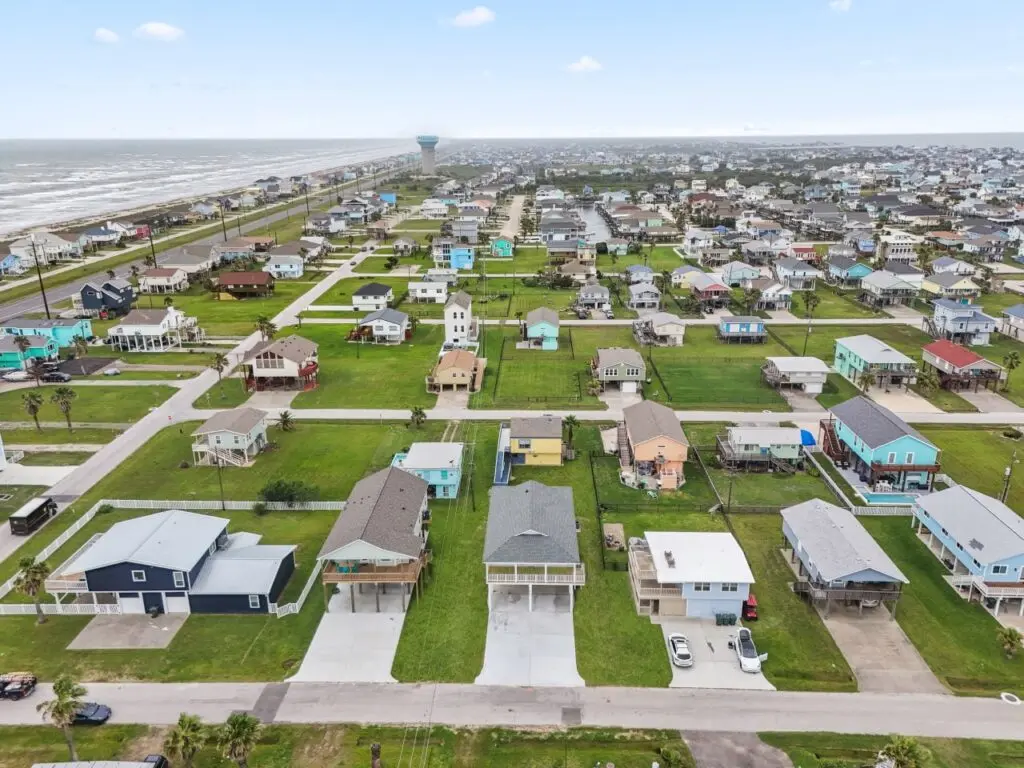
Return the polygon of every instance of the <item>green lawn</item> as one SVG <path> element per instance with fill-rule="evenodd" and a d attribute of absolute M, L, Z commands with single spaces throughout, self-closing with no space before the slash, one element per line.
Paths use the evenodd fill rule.
<path fill-rule="evenodd" d="M 806 354 L 820 359 L 831 364 L 834 357 L 834 345 L 837 338 L 860 335 L 870 335 L 888 344 L 915 360 L 920 360 L 922 347 L 933 340 L 919 329 L 903 324 L 892 325 L 876 325 L 868 327 L 818 326 L 812 327 Z M 805 326 L 772 326 L 772 333 L 794 350 L 793 354 L 802 355 L 806 330 Z"/>
<path fill-rule="evenodd" d="M 19 463 L 28 466 L 65 466 L 78 465 L 83 463 L 94 454 L 90 452 L 48 452 L 26 452 L 25 455 Z"/>
<path fill-rule="evenodd" d="M 102 387 L 97 386 L 78 387 L 71 385 L 71 389 L 77 394 L 72 403 L 71 418 L 72 422 L 106 422 L 111 423 L 134 422 L 146 415 L 150 409 L 158 406 L 174 394 L 175 389 L 165 386 Z M 40 388 L 31 388 L 0 393 L 0 421 L 32 421 L 24 410 L 22 395 L 30 391 L 37 391 L 44 397 L 44 403 L 38 415 L 40 421 L 62 422 L 65 417 L 58 407 L 49 401 L 56 386 L 47 385 Z"/>
<path fill-rule="evenodd" d="M 980 305 L 984 312 L 998 319 L 1000 319 L 1004 310 L 1012 306 L 1022 303 L 1024 299 L 1021 295 L 1013 292 L 1008 291 L 1003 293 L 984 293 L 976 303 Z"/>
<path fill-rule="evenodd" d="M 229 377 L 217 382 L 208 390 L 197 398 L 192 407 L 205 409 L 216 408 L 232 408 L 243 404 L 251 397 L 252 393 L 246 391 L 242 378 Z"/>
<path fill-rule="evenodd" d="M 94 428 L 79 428 L 69 433 L 67 429 L 62 427 L 52 427 L 39 430 L 34 428 L 8 429 L 3 431 L 3 439 L 6 446 L 21 444 L 48 444 L 83 443 L 104 444 L 110 442 L 121 433 L 117 430 Z"/>
<path fill-rule="evenodd" d="M 962 428 L 922 425 L 918 430 L 942 450 L 940 457 L 943 472 L 950 475 L 957 482 L 989 495 L 998 496 L 1003 488 L 1005 467 L 1013 465 L 1014 469 L 1011 480 L 1007 503 L 1016 510 L 1024 509 L 1024 472 L 1020 466 L 1012 464 L 1014 451 L 1018 451 L 1024 459 L 1024 443 L 1003 437 L 999 428 Z"/>
<path fill-rule="evenodd" d="M 784 690 L 856 691 L 856 683 L 850 668 L 816 612 L 789 589 L 794 576 L 781 554 L 781 518 L 777 515 L 734 515 L 729 516 L 735 534 L 743 548 L 755 578 L 754 590 L 759 604 L 759 619 L 752 629 L 759 651 L 770 656 L 764 667 L 765 676 L 778 688 Z M 906 520 L 899 517 L 900 524 L 906 526 Z"/>
<path fill-rule="evenodd" d="M 615 257 L 608 254 L 597 255 L 597 267 L 604 272 L 622 272 L 626 267 L 636 264 L 645 264 L 653 269 L 657 273 L 672 270 L 686 263 L 675 251 L 673 246 L 656 246 L 651 250 L 645 246 L 641 253 Z"/>
<path fill-rule="evenodd" d="M 533 274 L 548 265 L 548 256 L 546 247 L 521 245 L 515 248 L 513 259 L 498 259 L 489 257 L 490 251 L 489 247 L 482 249 L 481 253 L 483 257 L 476 260 L 476 271 L 481 272 L 485 270 L 489 273 L 498 274 L 514 273 L 519 274 Z"/>
<path fill-rule="evenodd" d="M 303 336 L 319 344 L 319 385 L 316 389 L 298 394 L 293 402 L 294 408 L 409 408 L 414 406 L 433 407 L 437 396 L 426 392 L 425 378 L 431 371 L 444 338 L 444 327 L 420 325 L 410 341 L 397 346 L 348 343 L 345 338 L 350 326 L 306 326 L 300 331 Z"/>
<path fill-rule="evenodd" d="M 277 281 L 273 296 L 262 298 L 253 298 L 237 300 L 220 300 L 217 293 L 204 290 L 201 286 L 192 288 L 189 293 L 175 295 L 175 306 L 187 315 L 198 317 L 200 325 L 204 328 L 209 336 L 246 336 L 253 332 L 256 319 L 262 315 L 272 318 L 309 289 L 309 285 Z"/>
<path fill-rule="evenodd" d="M 342 279 L 324 295 L 319 298 L 316 303 L 326 305 L 351 305 L 354 292 L 371 282 L 391 287 L 396 300 L 407 291 L 410 278 L 406 277 L 391 276 L 384 278 L 375 278 L 367 277 Z M 370 313 L 359 310 L 357 313 L 360 317 Z"/>
<path fill-rule="evenodd" d="M 783 750 L 798 768 L 821 768 L 822 761 L 833 761 L 828 764 L 839 768 L 860 768 L 874 764 L 876 755 L 890 741 L 888 736 L 823 733 L 760 733 L 762 741 Z M 982 740 L 921 738 L 917 740 L 930 754 L 929 768 L 1010 768 L 1024 764 L 1024 742 Z"/>
<path fill-rule="evenodd" d="M 0 522 L 6 521 L 9 516 L 16 511 L 30 499 L 45 493 L 47 487 L 29 486 L 4 486 L 0 488 L 0 494 L 5 495 L 9 495 L 12 497 L 0 502 Z"/>
<path fill-rule="evenodd" d="M 440 232 L 443 221 L 430 219 L 406 219 L 393 228 L 397 232 L 412 230 L 417 230 L 433 232 Z"/>
<path fill-rule="evenodd" d="M 174 352 L 126 352 L 110 351 L 109 354 L 126 364 L 152 365 L 170 365 L 207 366 L 213 361 L 214 353 L 190 349 Z M 98 355 L 92 355 L 101 357 L 106 356 L 102 350 Z M 225 347 L 224 352 L 230 351 L 230 347 Z"/>
<path fill-rule="evenodd" d="M 1017 690 L 1024 686 L 1024 657 L 1006 658 L 995 635 L 1000 625 L 977 602 L 969 604 L 941 578 L 947 572 L 939 561 L 915 535 L 905 518 L 868 517 L 861 521 L 906 575 L 910 582 L 904 589 L 896 611 L 896 620 L 938 678 L 957 693 L 979 695 L 993 695 L 1006 690 Z"/>
<path fill-rule="evenodd" d="M 851 292 L 841 293 L 829 287 L 821 285 L 815 292 L 819 299 L 819 303 L 815 310 L 813 317 L 817 319 L 835 319 L 885 317 L 883 313 L 875 311 L 856 301 L 855 294 Z M 792 312 L 799 317 L 806 317 L 803 299 L 804 292 L 795 292 Z"/>
<path fill-rule="evenodd" d="M 827 377 L 822 393 L 816 397 L 817 402 L 827 408 L 862 394 L 854 384 L 840 374 L 830 373 Z"/>

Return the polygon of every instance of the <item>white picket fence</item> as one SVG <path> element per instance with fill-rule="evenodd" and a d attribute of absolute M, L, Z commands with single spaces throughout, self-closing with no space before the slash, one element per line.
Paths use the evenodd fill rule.
<path fill-rule="evenodd" d="M 859 516 L 913 516 L 913 511 L 912 506 L 906 505 L 890 505 L 888 506 L 857 506 L 850 508 L 854 515 Z"/>
<path fill-rule="evenodd" d="M 319 579 L 320 573 L 319 562 L 314 567 L 297 601 L 283 605 L 271 604 L 270 608 L 270 612 L 281 618 L 285 616 L 298 613 L 302 608 L 310 592 Z"/>
<path fill-rule="evenodd" d="M 72 603 L 61 605 L 53 603 L 43 603 L 41 607 L 44 615 L 86 615 L 121 614 L 120 605 L 114 604 L 80 604 Z M 11 615 L 36 615 L 36 607 L 32 604 L 0 604 L 0 616 Z"/>
<path fill-rule="evenodd" d="M 230 511 L 246 511 L 252 509 L 259 501 L 228 501 L 222 502 L 218 500 L 103 500 L 99 505 L 107 504 L 118 509 L 156 509 L 161 511 L 170 509 L 215 511 L 224 509 Z M 284 502 L 264 502 L 265 508 L 270 511 L 340 511 L 344 508 L 344 501 L 313 501 L 298 503 L 290 505 Z"/>

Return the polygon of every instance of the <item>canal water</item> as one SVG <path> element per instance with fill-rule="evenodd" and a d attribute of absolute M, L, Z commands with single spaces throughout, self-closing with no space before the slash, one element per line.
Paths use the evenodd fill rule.
<path fill-rule="evenodd" d="M 605 221 L 593 206 L 580 207 L 579 213 L 587 228 L 588 241 L 594 243 L 602 242 L 606 241 L 612 237 L 611 233 Z"/>

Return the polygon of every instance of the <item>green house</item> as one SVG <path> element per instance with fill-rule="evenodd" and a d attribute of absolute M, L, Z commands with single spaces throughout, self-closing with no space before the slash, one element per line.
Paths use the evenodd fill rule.
<path fill-rule="evenodd" d="M 512 258 L 514 254 L 514 243 L 512 239 L 505 237 L 498 237 L 493 240 L 490 245 L 490 254 L 492 258 Z"/>
<path fill-rule="evenodd" d="M 49 360 L 56 359 L 60 353 L 57 342 L 50 338 L 38 335 L 25 336 L 30 345 L 23 353 L 15 343 L 16 335 L 1 335 L 0 340 L 0 368 L 9 369 L 26 370 L 26 360 Z"/>

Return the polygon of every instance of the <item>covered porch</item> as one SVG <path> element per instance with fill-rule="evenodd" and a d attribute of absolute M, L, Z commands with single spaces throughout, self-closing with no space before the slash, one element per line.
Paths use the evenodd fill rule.
<path fill-rule="evenodd" d="M 780 551 L 796 579 L 791 585 L 793 592 L 805 598 L 814 605 L 821 607 L 824 617 L 828 619 L 833 604 L 844 606 L 856 606 L 858 614 L 863 614 L 864 607 L 874 607 L 884 602 L 890 603 L 890 618 L 895 618 L 896 604 L 902 593 L 902 582 L 843 582 L 842 584 L 826 583 L 813 579 L 783 535 L 783 546 Z"/>
<path fill-rule="evenodd" d="M 324 590 L 325 610 L 329 610 L 331 594 L 336 586 L 340 588 L 348 587 L 351 612 L 355 612 L 358 600 L 355 594 L 363 595 L 366 587 L 371 585 L 375 599 L 376 612 L 381 612 L 381 595 L 388 595 L 389 591 L 400 594 L 402 612 L 406 611 L 413 592 L 419 599 L 425 581 L 429 578 L 429 565 L 432 560 L 431 551 L 425 550 L 418 559 L 396 564 L 385 564 L 366 561 L 344 561 L 322 560 L 321 580 Z"/>
<path fill-rule="evenodd" d="M 510 563 L 506 564 L 494 563 L 486 563 L 485 568 L 485 579 L 488 589 L 488 610 L 493 607 L 495 587 L 503 587 L 526 586 L 528 596 L 528 611 L 533 611 L 534 587 L 567 587 L 569 599 L 569 611 L 573 609 L 575 588 L 585 584 L 585 566 L 581 563 Z"/>

